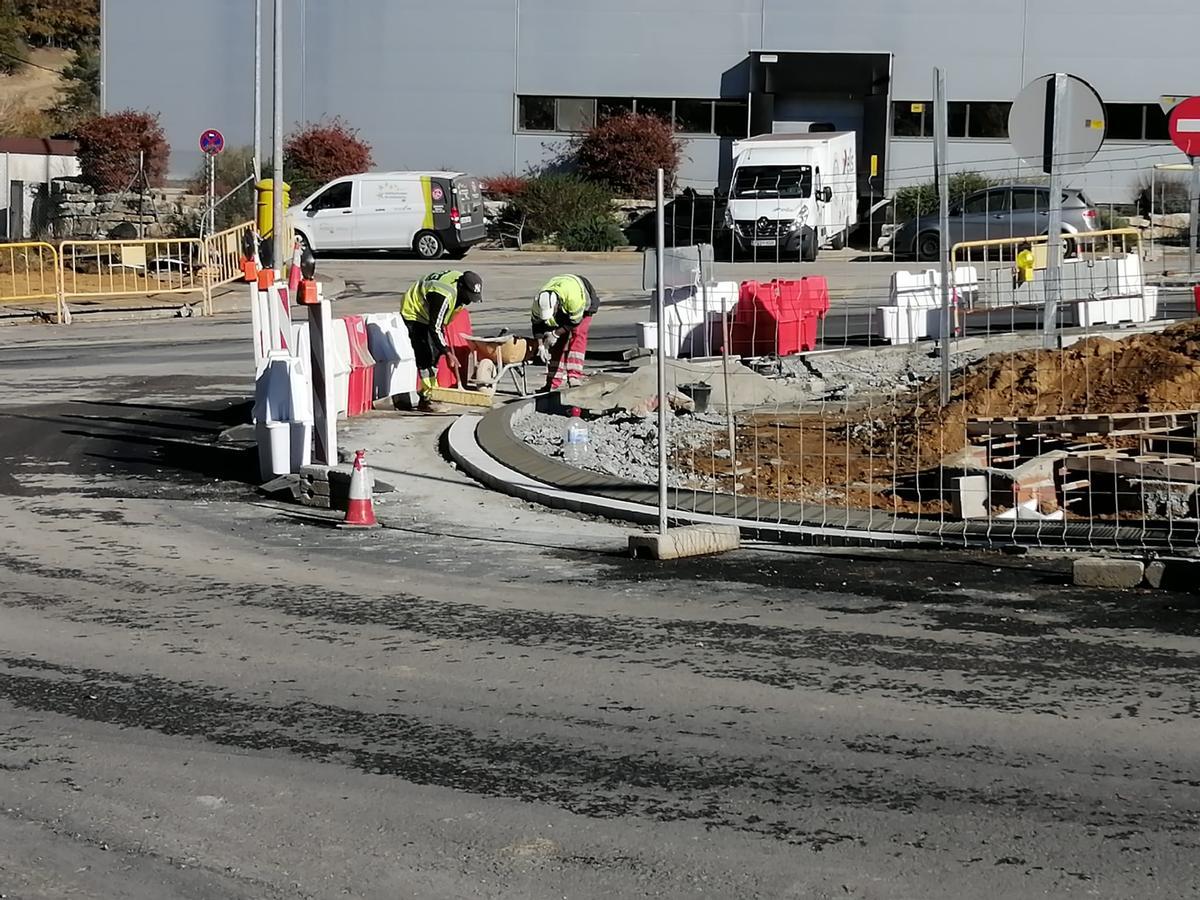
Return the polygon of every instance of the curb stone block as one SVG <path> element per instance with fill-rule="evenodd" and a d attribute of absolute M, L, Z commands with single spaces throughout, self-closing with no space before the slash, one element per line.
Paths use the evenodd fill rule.
<path fill-rule="evenodd" d="M 1138 560 L 1101 557 L 1085 557 L 1074 561 L 1073 568 L 1073 581 L 1075 586 L 1086 587 L 1125 589 L 1133 588 L 1141 585 L 1145 574 L 1144 564 Z"/>

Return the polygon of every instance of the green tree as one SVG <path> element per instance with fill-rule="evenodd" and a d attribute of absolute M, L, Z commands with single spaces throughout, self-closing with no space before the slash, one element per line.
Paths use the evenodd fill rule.
<path fill-rule="evenodd" d="M 21 23 L 24 36 L 31 45 L 57 47 L 76 48 L 88 43 L 96 43 L 100 30 L 99 0 L 17 0 L 13 5 Z"/>
<path fill-rule="evenodd" d="M 24 38 L 24 26 L 12 0 L 0 0 L 0 74 L 9 75 L 16 73 L 23 67 L 27 49 Z"/>
<path fill-rule="evenodd" d="M 100 108 L 100 56 L 96 45 L 88 43 L 82 45 L 74 51 L 70 62 L 62 72 L 63 86 L 58 103 L 53 110 L 53 114 L 65 128 L 69 128 L 79 121 L 96 115 Z"/>

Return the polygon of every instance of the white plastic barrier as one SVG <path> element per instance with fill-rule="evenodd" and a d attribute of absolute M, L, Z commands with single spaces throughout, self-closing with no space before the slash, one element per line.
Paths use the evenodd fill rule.
<path fill-rule="evenodd" d="M 723 338 L 722 323 L 737 304 L 739 293 L 739 283 L 726 281 L 667 291 L 665 314 L 665 354 L 670 357 L 704 357 L 719 354 Z M 656 350 L 658 345 L 658 321 L 638 322 L 639 346 L 645 349 Z"/>
<path fill-rule="evenodd" d="M 262 372 L 256 380 L 254 418 L 261 476 L 266 480 L 277 476 L 298 472 L 301 467 L 310 463 L 313 421 L 311 398 L 311 383 L 300 369 L 298 360 L 287 351 L 270 351 Z"/>
<path fill-rule="evenodd" d="M 893 273 L 889 293 L 889 305 L 876 308 L 875 332 L 881 337 L 893 344 L 911 343 L 923 338 L 938 337 L 941 331 L 942 301 L 940 271 L 932 269 L 917 273 L 901 271 Z M 979 277 L 977 269 L 971 266 L 956 267 L 952 275 L 952 302 L 960 308 L 968 308 L 974 305 L 979 291 Z"/>
<path fill-rule="evenodd" d="M 367 330 L 369 351 L 376 362 L 374 369 L 373 400 L 414 392 L 417 380 L 417 366 L 407 327 L 398 313 L 364 315 L 364 320 Z"/>

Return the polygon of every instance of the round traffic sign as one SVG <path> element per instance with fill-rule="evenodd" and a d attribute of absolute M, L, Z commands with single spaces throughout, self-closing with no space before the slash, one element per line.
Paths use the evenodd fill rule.
<path fill-rule="evenodd" d="M 1177 147 L 1193 159 L 1200 156 L 1200 97 L 1192 97 L 1174 107 L 1169 118 L 1169 131 L 1171 138 Z"/>
<path fill-rule="evenodd" d="M 1058 171 L 1065 174 L 1078 172 L 1095 158 L 1105 138 L 1105 111 L 1101 98 L 1089 84 L 1076 76 L 1065 75 L 1062 93 L 1057 105 L 1055 101 L 1057 75 L 1051 74 L 1039 78 L 1028 84 L 1013 103 L 1009 117 L 1010 140 L 1018 156 L 1049 174 L 1052 157 Z M 1056 120 L 1062 117 L 1061 144 L 1055 151 L 1052 146 Z"/>
<path fill-rule="evenodd" d="M 225 143 L 224 138 L 221 132 L 215 129 L 208 129 L 201 133 L 199 140 L 199 145 L 202 152 L 209 155 L 217 155 L 223 151 Z"/>

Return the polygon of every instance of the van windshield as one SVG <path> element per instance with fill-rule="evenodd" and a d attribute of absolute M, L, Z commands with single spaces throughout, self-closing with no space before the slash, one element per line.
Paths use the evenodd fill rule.
<path fill-rule="evenodd" d="M 732 192 L 733 198 L 746 199 L 769 197 L 809 198 L 812 194 L 813 180 L 813 170 L 811 166 L 743 166 L 736 170 Z"/>

